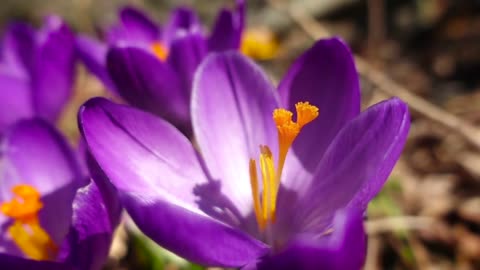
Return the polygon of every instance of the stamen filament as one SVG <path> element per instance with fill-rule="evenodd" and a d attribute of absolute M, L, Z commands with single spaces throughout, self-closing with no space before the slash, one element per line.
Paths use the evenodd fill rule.
<path fill-rule="evenodd" d="M 263 230 L 265 226 L 264 220 L 262 216 L 259 191 L 258 182 L 256 163 L 255 159 L 250 159 L 249 165 L 250 177 L 252 192 L 254 206 L 254 210 L 257 222 L 261 230 Z"/>
<path fill-rule="evenodd" d="M 264 211 L 267 212 L 267 220 L 271 219 L 274 214 L 276 205 L 275 206 L 277 191 L 277 187 L 275 169 L 273 158 L 271 151 L 267 146 L 260 146 L 261 154 L 262 158 L 263 157 L 267 179 L 268 193 L 266 196 L 268 201 L 266 205 L 264 205 Z"/>
<path fill-rule="evenodd" d="M 47 232 L 41 228 L 39 223 L 34 223 L 26 225 L 19 221 L 16 221 L 9 227 L 8 231 L 14 242 L 23 253 L 28 257 L 35 260 L 47 260 L 53 257 L 59 249 L 57 247 L 50 238 Z"/>
<path fill-rule="evenodd" d="M 287 155 L 290 148 L 296 138 L 303 127 L 318 117 L 318 108 L 306 102 L 300 102 L 295 105 L 297 114 L 297 120 L 295 123 L 292 119 L 293 113 L 285 109 L 277 109 L 273 111 L 273 116 L 278 132 L 279 153 L 276 170 L 274 163 L 272 153 L 268 146 L 260 145 L 260 156 L 259 160 L 262 177 L 262 181 L 263 189 L 260 204 L 260 199 L 256 166 L 255 160 L 250 159 L 250 178 L 252 189 L 252 193 L 254 204 L 254 209 L 260 231 L 264 231 L 268 224 L 276 221 L 276 208 L 277 198 L 281 180 L 281 176 L 283 171 Z"/>
<path fill-rule="evenodd" d="M 265 157 L 262 153 L 260 156 L 260 165 L 262 176 L 263 191 L 262 202 L 262 217 L 265 221 L 268 220 L 269 212 L 268 214 L 269 202 L 269 196 L 270 198 L 272 192 L 269 179 Z"/>

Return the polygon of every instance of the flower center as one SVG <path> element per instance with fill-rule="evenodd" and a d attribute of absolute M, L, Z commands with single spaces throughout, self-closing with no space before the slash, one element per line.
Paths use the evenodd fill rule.
<path fill-rule="evenodd" d="M 34 187 L 24 184 L 13 186 L 12 192 L 15 196 L 11 201 L 0 204 L 0 210 L 4 215 L 9 217 L 14 220 L 13 224 L 7 229 L 10 236 L 19 249 L 28 257 L 35 260 L 48 260 L 52 258 L 56 255 L 58 248 L 45 230 L 41 227 L 38 215 L 39 211 L 43 208 L 43 204 L 40 199 L 40 193 Z"/>
<path fill-rule="evenodd" d="M 275 121 L 278 133 L 279 150 L 279 154 L 276 168 L 275 166 L 271 150 L 268 146 L 260 145 L 260 155 L 259 159 L 263 190 L 261 196 L 259 190 L 259 185 L 257 173 L 257 167 L 255 159 L 250 159 L 249 166 L 249 170 L 255 215 L 260 231 L 264 231 L 267 225 L 275 222 L 275 216 L 277 196 L 283 169 L 288 151 L 292 144 L 303 127 L 318 117 L 319 111 L 317 107 L 309 104 L 308 102 L 300 102 L 295 105 L 297 116 L 296 122 L 292 121 L 293 112 L 281 108 L 273 110 L 273 120 Z"/>
<path fill-rule="evenodd" d="M 158 41 L 151 44 L 150 47 L 156 57 L 157 57 L 161 60 L 164 61 L 167 59 L 168 55 L 168 48 L 161 42 Z"/>

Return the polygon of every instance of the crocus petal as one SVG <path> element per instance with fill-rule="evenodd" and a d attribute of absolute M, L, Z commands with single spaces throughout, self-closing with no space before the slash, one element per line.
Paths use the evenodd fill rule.
<path fill-rule="evenodd" d="M 122 194 L 123 202 L 128 212 L 137 225 L 144 233 L 163 247 L 193 262 L 204 265 L 222 267 L 239 267 L 256 260 L 268 252 L 268 247 L 259 241 L 239 230 L 212 219 L 208 216 L 197 214 L 175 204 L 136 194 Z"/>
<path fill-rule="evenodd" d="M 2 270 L 16 270 L 20 269 L 25 270 L 73 270 L 73 267 L 69 265 L 61 263 L 42 261 L 38 261 L 26 259 L 19 257 L 0 253 L 0 264 Z"/>
<path fill-rule="evenodd" d="M 260 145 L 267 145 L 271 148 L 275 155 L 278 142 L 276 129 L 272 117 L 272 112 L 278 105 L 274 89 L 259 67 L 255 65 L 252 61 L 236 52 L 228 52 L 224 53 L 211 54 L 198 68 L 194 82 L 192 97 L 192 120 L 195 136 L 212 178 L 221 181 L 221 191 L 231 199 L 243 216 L 252 212 L 252 199 L 249 172 L 249 158 L 258 159 Z"/>
<path fill-rule="evenodd" d="M 166 24 L 163 36 L 163 40 L 166 45 L 170 45 L 172 41 L 179 37 L 183 36 L 190 33 L 197 33 L 201 34 L 202 28 L 201 24 L 195 12 L 189 8 L 183 7 L 179 7 L 173 11 L 168 23 Z"/>
<path fill-rule="evenodd" d="M 74 213 L 73 211 L 72 226 L 68 236 L 68 241 L 70 245 L 68 260 L 71 264 L 85 270 L 98 270 L 102 268 L 108 254 L 114 231 L 119 222 L 121 213 L 121 206 L 115 189 L 111 184 L 95 162 L 90 159 L 90 170 L 95 181 L 91 181 L 88 185 L 82 188 L 77 193 L 73 205 Z"/>
<path fill-rule="evenodd" d="M 75 52 L 73 35 L 65 23 L 59 17 L 48 17 L 44 28 L 40 33 L 39 42 L 32 74 L 33 96 L 34 104 L 37 114 L 42 117 L 51 121 L 55 121 L 58 117 L 68 99 L 71 95 L 72 91 L 74 71 L 74 58 Z"/>
<path fill-rule="evenodd" d="M 81 59 L 90 72 L 94 74 L 105 86 L 108 89 L 115 93 L 117 92 L 116 88 L 109 75 L 106 66 L 107 52 L 108 50 L 107 45 L 101 42 L 87 36 L 83 35 L 78 35 L 76 38 L 76 49 L 78 57 Z"/>
<path fill-rule="evenodd" d="M 14 185 L 23 184 L 28 184 L 34 187 L 40 192 L 44 206 L 40 212 L 40 221 L 43 227 L 56 243 L 61 243 L 69 228 L 72 212 L 71 205 L 77 189 L 83 183 L 81 177 L 81 170 L 73 153 L 65 140 L 53 127 L 41 120 L 22 120 L 5 133 L 2 143 L 2 162 L 0 194 L 0 202 L 10 200 L 12 196 L 11 190 Z"/>
<path fill-rule="evenodd" d="M 292 175 L 298 175 L 302 173 L 302 166 L 309 172 L 313 172 L 323 156 L 327 148 L 340 129 L 350 120 L 360 113 L 360 97 L 358 76 L 354 64 L 351 52 L 341 40 L 334 38 L 316 42 L 313 47 L 308 50 L 295 61 L 280 84 L 279 91 L 283 105 L 295 112 L 295 103 L 307 101 L 319 108 L 321 114 L 312 123 L 303 128 L 293 145 L 293 151 L 300 160 L 301 166 L 286 165 Z M 303 181 L 298 182 L 294 177 L 287 177 L 283 184 L 290 187 L 297 185 L 309 186 Z M 300 177 L 305 180 L 309 177 Z"/>
<path fill-rule="evenodd" d="M 11 75 L 10 74 L 0 73 L 0 83 L 1 87 L 0 92 L 0 134 L 11 124 L 20 119 L 30 117 L 34 114 L 31 93 L 31 89 L 28 80 Z"/>
<path fill-rule="evenodd" d="M 151 20 L 141 11 L 131 6 L 127 6 L 122 9 L 119 14 L 120 18 L 120 23 L 112 27 L 107 33 L 107 39 L 110 44 L 114 44 L 118 42 L 126 42 L 132 44 L 145 43 L 149 43 L 158 40 L 160 36 L 160 30 L 155 23 Z"/>
<path fill-rule="evenodd" d="M 285 250 L 271 257 L 260 263 L 258 269 L 279 269 L 277 270 L 288 269 L 317 270 L 317 269 L 328 270 L 335 270 L 339 269 L 346 270 L 357 270 L 362 268 L 365 259 L 366 251 L 366 236 L 363 226 L 363 211 L 359 211 L 355 209 L 351 209 L 348 211 L 344 210 L 338 211 L 334 219 L 331 233 L 324 235 L 307 237 L 306 235 L 301 236 L 290 243 Z"/>
<path fill-rule="evenodd" d="M 182 82 L 184 88 L 184 92 L 190 93 L 194 72 L 207 53 L 207 45 L 203 36 L 197 33 L 187 35 L 176 39 L 171 43 L 168 62 L 177 72 Z"/>
<path fill-rule="evenodd" d="M 116 188 L 112 185 L 109 179 L 101 169 L 96 161 L 88 151 L 87 156 L 87 165 L 92 179 L 94 183 L 97 187 L 93 187 L 91 188 L 98 189 L 99 193 L 95 196 L 100 195 L 102 199 L 102 202 L 105 207 L 108 223 L 112 226 L 104 228 L 112 228 L 116 227 L 119 223 L 122 210 L 122 206 L 119 200 Z"/>
<path fill-rule="evenodd" d="M 11 238 L 8 233 L 9 226 L 11 225 L 11 218 L 7 217 L 2 214 L 1 216 L 0 214 L 0 257 L 2 253 L 3 254 L 7 254 L 13 256 L 23 257 L 23 253 L 22 252 L 18 247 L 11 239 Z"/>
<path fill-rule="evenodd" d="M 166 122 L 152 115 L 130 107 L 115 104 L 100 98 L 89 100 L 80 110 L 79 119 L 82 132 L 92 154 L 102 169 L 116 187 L 124 206 L 140 229 L 148 236 L 164 247 L 188 259 L 201 264 L 224 266 L 240 266 L 254 260 L 265 252 L 265 246 L 261 243 L 240 231 L 232 228 L 210 217 L 200 210 L 197 204 L 199 200 L 209 199 L 209 194 L 205 194 L 203 199 L 200 194 L 195 194 L 195 190 L 210 183 L 203 171 L 195 151 L 189 141 L 178 131 Z"/>
<path fill-rule="evenodd" d="M 165 189 L 175 194 L 181 200 L 194 204 L 195 197 L 192 191 L 196 184 L 206 183 L 206 178 L 200 166 L 193 148 L 185 137 L 181 136 L 170 124 L 150 114 L 127 106 L 115 104 L 103 98 L 95 98 L 87 102 L 81 109 L 79 115 L 80 125 L 85 139 L 90 151 L 108 177 L 120 191 L 127 191 L 139 193 L 144 192 L 151 194 L 165 193 Z"/>
<path fill-rule="evenodd" d="M 349 123 L 341 130 L 327 150 L 307 194 L 302 197 L 295 212 L 298 231 L 318 231 L 324 228 L 335 211 L 348 205 L 362 209 L 365 209 L 368 202 L 381 188 L 399 157 L 407 136 L 410 124 L 408 109 L 407 105 L 397 98 L 392 99 L 379 103 L 371 107 Z"/>
<path fill-rule="evenodd" d="M 237 0 L 237 5 L 236 9 L 232 11 L 227 9 L 224 9 L 220 11 L 214 24 L 213 29 L 208 42 L 209 50 L 214 51 L 221 51 L 233 49 L 238 49 L 240 46 L 243 31 L 245 24 L 245 0 Z"/>
<path fill-rule="evenodd" d="M 176 124 L 180 125 L 188 123 L 189 115 L 189 94 L 184 92 L 180 81 L 177 74 L 170 66 L 156 58 L 153 54 L 140 48 L 132 47 L 113 47 L 109 52 L 107 58 L 107 67 L 110 75 L 122 97 L 131 104 L 135 106 L 159 115 Z"/>
<path fill-rule="evenodd" d="M 31 70 L 35 44 L 35 39 L 34 30 L 29 25 L 22 23 L 13 23 L 8 26 L 3 42 L 2 55 L 2 61 L 11 69 L 15 70 L 15 72 L 24 76 L 28 76 Z"/>

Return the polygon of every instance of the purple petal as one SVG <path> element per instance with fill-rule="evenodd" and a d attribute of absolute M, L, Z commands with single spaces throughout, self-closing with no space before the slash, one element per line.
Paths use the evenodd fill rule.
<path fill-rule="evenodd" d="M 214 24 L 213 29 L 208 42 L 210 52 L 211 51 L 221 51 L 233 49 L 238 49 L 240 46 L 242 35 L 245 25 L 245 9 L 246 9 L 244 0 L 237 0 L 237 8 L 233 11 L 226 9 L 220 11 Z"/>
<path fill-rule="evenodd" d="M 80 110 L 79 119 L 82 131 L 91 152 L 103 170 L 118 190 L 123 204 L 135 222 L 143 232 L 162 246 L 175 252 L 181 256 L 201 264 L 225 266 L 239 266 L 254 260 L 265 252 L 265 245 L 243 233 L 209 217 L 198 209 L 198 200 L 205 199 L 194 193 L 194 190 L 209 183 L 198 160 L 197 155 L 189 141 L 169 124 L 150 114 L 122 105 L 117 105 L 101 98 L 89 100 Z"/>
<path fill-rule="evenodd" d="M 109 179 L 101 169 L 98 164 L 90 154 L 88 153 L 87 161 L 90 174 L 93 181 L 96 187 L 91 187 L 98 190 L 95 196 L 101 196 L 101 201 L 105 208 L 104 214 L 107 216 L 108 223 L 111 226 L 105 226 L 104 229 L 113 229 L 119 224 L 122 210 L 122 208 L 117 192 L 116 188 L 112 185 Z"/>
<path fill-rule="evenodd" d="M 160 35 L 160 31 L 156 23 L 149 19 L 147 15 L 141 11 L 130 6 L 123 8 L 120 12 L 120 19 L 124 26 L 131 34 L 136 33 L 152 39 L 157 39 Z"/>
<path fill-rule="evenodd" d="M 95 162 L 91 160 L 90 167 L 94 180 L 87 186 L 79 190 L 76 195 L 73 205 L 74 212 L 73 213 L 72 226 L 68 238 L 70 243 L 69 254 L 69 262 L 81 269 L 90 270 L 94 270 L 101 269 L 107 257 L 112 239 L 113 233 L 120 220 L 121 206 L 115 189 L 111 184 Z"/>
<path fill-rule="evenodd" d="M 72 211 L 71 203 L 79 186 L 83 184 L 81 170 L 74 154 L 63 137 L 51 126 L 40 120 L 25 120 L 19 122 L 6 132 L 2 142 L 2 162 L 0 194 L 0 202 L 10 200 L 12 196 L 11 190 L 14 185 L 23 184 L 28 184 L 36 188 L 42 195 L 43 208 L 40 212 L 40 221 L 43 227 L 57 244 L 61 243 L 69 228 Z"/>
<path fill-rule="evenodd" d="M 22 118 L 28 118 L 34 116 L 30 85 L 27 79 L 21 78 L 11 75 L 3 73 L 0 73 L 0 84 L 2 88 L 0 91 L 0 106 L 1 110 L 0 115 L 0 134 L 11 124 Z"/>
<path fill-rule="evenodd" d="M 151 194 L 165 193 L 164 189 L 176 194 L 179 200 L 186 201 L 194 205 L 195 197 L 192 191 L 196 184 L 204 184 L 207 180 L 199 163 L 194 150 L 189 141 L 168 123 L 148 113 L 123 105 L 118 105 L 100 97 L 89 101 L 81 109 L 79 116 L 80 125 L 85 139 L 91 153 L 109 178 L 119 190 Z"/>
<path fill-rule="evenodd" d="M 168 58 L 168 62 L 177 72 L 182 82 L 185 92 L 190 93 L 194 72 L 207 53 L 207 45 L 203 36 L 197 33 L 198 34 L 191 34 L 174 40 L 171 45 Z M 189 100 L 190 95 L 188 95 Z"/>
<path fill-rule="evenodd" d="M 249 158 L 258 159 L 260 145 L 267 145 L 271 147 L 273 152 L 277 153 L 277 132 L 272 119 L 272 112 L 278 105 L 274 89 L 260 68 L 247 58 L 235 52 L 212 54 L 198 68 L 194 82 L 192 98 L 192 120 L 195 136 L 210 173 L 213 179 L 220 181 L 222 193 L 231 199 L 243 216 L 252 212 L 252 202 L 249 172 Z"/>
<path fill-rule="evenodd" d="M 140 48 L 130 47 L 113 47 L 109 52 L 107 58 L 107 68 L 112 79 L 116 84 L 118 90 L 122 97 L 131 104 L 135 106 L 159 115 L 177 125 L 184 126 L 188 126 L 189 120 L 189 93 L 185 92 L 175 71 L 170 66 L 156 58 L 153 54 Z"/>
<path fill-rule="evenodd" d="M 76 38 L 76 49 L 78 57 L 80 58 L 91 73 L 93 73 L 105 86 L 108 89 L 117 94 L 117 90 L 108 73 L 106 66 L 107 52 L 108 48 L 107 48 L 106 44 L 84 35 L 78 35 Z"/>
<path fill-rule="evenodd" d="M 193 33 L 202 34 L 202 26 L 196 14 L 193 10 L 185 7 L 179 7 L 173 11 L 171 17 L 169 21 L 165 27 L 163 38 L 164 44 L 170 45 L 172 41 L 184 35 Z"/>
<path fill-rule="evenodd" d="M 291 242 L 285 250 L 261 263 L 257 269 L 291 269 L 314 270 L 320 269 L 325 270 L 334 270 L 338 269 L 347 270 L 357 270 L 362 268 L 366 254 L 366 235 L 363 228 L 362 211 L 354 210 L 347 211 L 341 210 L 335 216 L 333 223 L 331 234 L 321 236 L 301 236 Z"/>
<path fill-rule="evenodd" d="M 360 97 L 358 76 L 354 64 L 351 52 L 341 40 L 335 38 L 319 41 L 296 60 L 280 84 L 279 91 L 283 105 L 295 113 L 295 102 L 307 101 L 319 108 L 320 113 L 319 117 L 303 129 L 293 145 L 293 151 L 300 160 L 302 166 L 296 166 L 292 164 L 286 164 L 292 175 L 298 175 L 302 173 L 303 168 L 312 173 L 323 156 L 327 148 L 340 129 L 350 120 L 360 113 Z M 292 187 L 301 185 L 306 186 L 309 184 L 294 178 L 288 178 L 294 182 L 284 182 L 285 186 Z M 300 177 L 306 179 L 308 177 Z"/>
<path fill-rule="evenodd" d="M 3 40 L 2 57 L 2 61 L 8 65 L 10 69 L 14 69 L 16 73 L 20 74 L 25 77 L 28 76 L 32 68 L 32 61 L 34 53 L 35 43 L 35 34 L 34 29 L 28 25 L 23 23 L 13 23 L 8 26 L 7 31 Z"/>
<path fill-rule="evenodd" d="M 0 253 L 0 264 L 2 270 L 20 270 L 18 269 L 25 270 L 74 270 L 71 266 L 65 264 L 53 262 L 42 261 L 38 261 L 26 259 L 19 257 Z"/>
<path fill-rule="evenodd" d="M 381 188 L 399 157 L 409 131 L 410 121 L 407 105 L 397 98 L 392 99 L 376 104 L 368 109 L 342 129 L 327 150 L 310 187 L 307 194 L 301 198 L 296 211 L 297 228 L 301 231 L 315 231 L 322 230 L 335 211 L 348 205 L 362 209 L 365 209 L 369 201 Z"/>
<path fill-rule="evenodd" d="M 114 44 L 120 42 L 126 42 L 129 44 L 152 43 L 160 38 L 160 30 L 158 26 L 141 11 L 130 6 L 127 6 L 122 9 L 119 14 L 120 18 L 120 23 L 112 27 L 107 34 L 107 39 L 110 44 Z"/>
<path fill-rule="evenodd" d="M 56 121 L 65 104 L 71 95 L 72 91 L 74 71 L 74 58 L 75 54 L 74 45 L 74 39 L 73 35 L 66 24 L 57 17 L 49 17 L 40 33 L 39 42 L 32 74 L 33 98 L 37 114 L 51 121 Z"/>
<path fill-rule="evenodd" d="M 230 227 L 207 216 L 193 212 L 164 200 L 158 200 L 137 194 L 127 193 L 122 193 L 122 200 L 128 212 L 139 228 L 148 236 L 162 246 L 193 262 L 204 265 L 222 267 L 239 267 L 256 260 L 268 252 L 267 246 L 246 234 L 240 230 Z"/>

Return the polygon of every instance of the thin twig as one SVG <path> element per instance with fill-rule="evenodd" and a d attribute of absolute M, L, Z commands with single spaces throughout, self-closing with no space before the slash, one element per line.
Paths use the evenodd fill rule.
<path fill-rule="evenodd" d="M 389 217 L 377 219 L 372 219 L 365 222 L 365 227 L 368 234 L 372 235 L 380 233 L 396 231 L 403 230 L 420 230 L 431 227 L 435 223 L 435 219 L 429 217 L 411 216 L 399 216 L 397 217 Z"/>
<path fill-rule="evenodd" d="M 359 74 L 367 79 L 377 86 L 377 89 L 390 96 L 396 96 L 402 99 L 409 104 L 410 109 L 422 115 L 443 126 L 453 132 L 457 133 L 476 148 L 480 150 L 480 130 L 471 124 L 439 107 L 417 95 L 411 92 L 406 88 L 395 82 L 382 72 L 372 66 L 360 56 L 355 56 L 356 65 Z M 315 20 L 307 11 L 303 10 L 290 8 L 276 0 L 268 0 L 269 4 L 276 9 L 287 14 L 309 37 L 315 40 L 330 36 L 329 31 Z"/>
<path fill-rule="evenodd" d="M 428 118 L 434 122 L 439 124 L 460 135 L 466 140 L 480 150 L 480 131 L 475 126 L 431 103 L 410 91 L 392 80 L 383 73 L 369 65 L 365 60 L 356 55 L 355 59 L 358 72 L 363 76 L 367 78 L 378 87 L 379 90 L 390 96 L 396 96 L 407 102 L 410 108 Z"/>
<path fill-rule="evenodd" d="M 367 0 L 368 18 L 368 42 L 367 40 L 368 48 L 368 59 L 375 59 L 378 55 L 379 44 L 382 44 L 384 40 L 386 35 L 385 18 L 385 5 L 384 0 Z"/>

